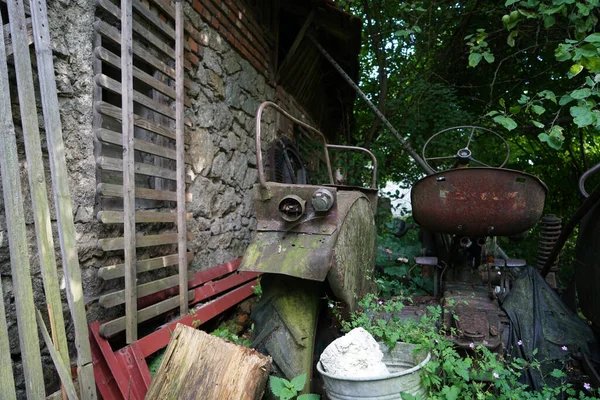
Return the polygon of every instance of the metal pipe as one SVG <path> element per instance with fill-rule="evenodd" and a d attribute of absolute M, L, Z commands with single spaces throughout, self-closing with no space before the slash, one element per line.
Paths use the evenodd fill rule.
<path fill-rule="evenodd" d="M 371 157 L 373 164 L 372 181 L 371 188 L 377 188 L 376 184 L 377 164 L 377 160 L 375 156 L 372 152 L 365 148 L 355 146 L 337 145 L 333 145 L 327 144 L 327 148 L 339 149 L 344 150 L 359 151 L 367 153 Z"/>
<path fill-rule="evenodd" d="M 405 141 L 399 133 L 387 119 L 367 97 L 358 86 L 346 73 L 341 67 L 318 42 L 312 35 L 308 35 L 309 38 L 324 56 L 341 75 L 353 88 L 361 98 L 365 101 L 375 114 L 384 124 L 396 138 L 411 157 L 422 167 L 426 174 L 431 174 L 435 172 L 414 150 L 407 141 Z"/>
<path fill-rule="evenodd" d="M 579 181 L 579 189 L 582 195 L 587 198 L 589 195 L 585 189 L 585 182 L 589 176 L 599 170 L 600 170 L 600 163 L 599 163 L 584 173 L 581 177 Z"/>
<path fill-rule="evenodd" d="M 261 140 L 261 121 L 263 110 L 268 107 L 272 107 L 273 108 L 296 124 L 300 125 L 314 133 L 321 138 L 323 143 L 325 159 L 330 182 L 333 186 L 334 182 L 329 155 L 327 149 L 327 145 L 325 137 L 320 131 L 306 123 L 292 116 L 276 104 L 269 101 L 261 103 L 257 111 L 255 124 L 256 134 L 255 140 L 256 146 L 256 153 L 258 176 L 260 184 L 265 188 L 267 187 L 266 179 L 264 175 L 264 171 L 262 159 Z"/>

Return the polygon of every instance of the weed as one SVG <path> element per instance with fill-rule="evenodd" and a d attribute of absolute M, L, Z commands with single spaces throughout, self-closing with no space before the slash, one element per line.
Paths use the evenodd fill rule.
<path fill-rule="evenodd" d="M 281 400 L 288 400 L 292 399 L 301 400 L 319 400 L 320 396 L 316 394 L 306 394 L 298 395 L 304 388 L 307 378 L 306 374 L 302 374 L 297 376 L 290 381 L 284 378 L 280 378 L 275 376 L 269 376 L 269 385 L 272 392 L 276 396 Z"/>

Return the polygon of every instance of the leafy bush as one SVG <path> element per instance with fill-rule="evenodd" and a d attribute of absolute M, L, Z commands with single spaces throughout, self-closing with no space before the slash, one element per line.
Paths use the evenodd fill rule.
<path fill-rule="evenodd" d="M 280 378 L 275 376 L 269 376 L 269 385 L 272 392 L 276 396 L 281 400 L 288 400 L 296 398 L 298 400 L 319 400 L 320 396 L 316 394 L 306 394 L 298 395 L 304 388 L 307 378 L 306 374 L 301 374 L 290 381 L 284 378 Z"/>

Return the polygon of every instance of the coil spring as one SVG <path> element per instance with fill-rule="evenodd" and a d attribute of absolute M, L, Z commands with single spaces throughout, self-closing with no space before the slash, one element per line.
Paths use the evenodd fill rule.
<path fill-rule="evenodd" d="M 543 269 L 550 253 L 560 235 L 562 226 L 562 220 L 554 215 L 550 214 L 542 218 L 540 225 L 540 231 L 538 253 L 536 263 L 539 270 Z M 558 257 L 557 258 L 549 271 L 557 271 Z"/>

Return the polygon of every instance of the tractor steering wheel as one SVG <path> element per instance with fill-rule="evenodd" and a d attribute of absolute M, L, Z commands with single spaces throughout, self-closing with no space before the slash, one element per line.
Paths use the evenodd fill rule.
<path fill-rule="evenodd" d="M 469 146 L 473 143 L 473 139 L 476 132 L 480 131 L 485 134 L 494 135 L 500 138 L 506 148 L 506 156 L 503 162 L 499 166 L 495 166 L 494 168 L 502 168 L 508 161 L 510 154 L 510 148 L 508 143 L 502 136 L 497 133 L 485 128 L 476 126 L 458 126 L 445 129 L 436 133 L 427 140 L 423 148 L 422 155 L 425 162 L 432 170 L 437 170 L 427 162 L 433 160 L 446 160 L 455 159 L 458 164 L 466 164 L 470 162 L 475 162 L 485 167 L 494 167 L 487 164 L 474 158 Z M 434 139 L 442 134 L 447 135 L 455 131 L 460 133 L 471 130 L 465 147 L 461 148 L 454 155 L 427 157 L 427 148 L 430 143 Z"/>

